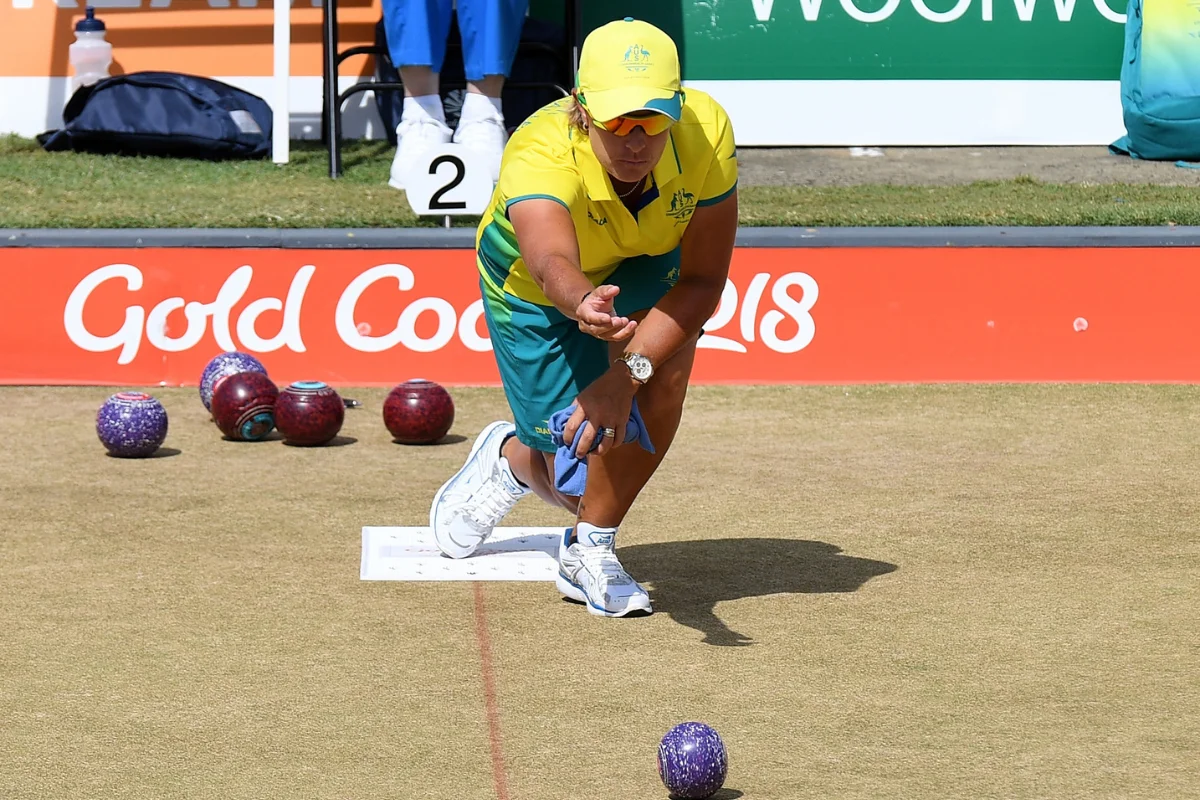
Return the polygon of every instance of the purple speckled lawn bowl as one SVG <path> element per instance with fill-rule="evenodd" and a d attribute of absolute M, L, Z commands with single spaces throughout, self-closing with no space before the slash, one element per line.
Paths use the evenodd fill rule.
<path fill-rule="evenodd" d="M 140 458 L 152 455 L 164 443 L 168 430 L 168 418 L 166 410 L 156 398 L 142 392 L 119 392 L 109 397 L 97 412 L 96 429 L 99 439 L 112 456 L 124 458 Z"/>
<path fill-rule="evenodd" d="M 660 743 L 658 753 L 658 767 L 660 778 L 672 797 L 693 800 L 710 797 L 722 788 L 727 774 L 727 755 L 723 741 L 718 733 L 708 725 L 698 722 L 686 722 L 675 726 L 665 734 Z"/>
<path fill-rule="evenodd" d="M 255 357 L 247 353 L 236 351 L 229 351 L 220 353 L 212 358 L 206 366 L 202 373 L 199 386 L 199 391 L 202 402 L 207 410 L 211 412 L 212 404 L 212 397 L 218 383 L 226 377 L 243 372 L 251 371 L 267 373 L 265 366 Z"/>

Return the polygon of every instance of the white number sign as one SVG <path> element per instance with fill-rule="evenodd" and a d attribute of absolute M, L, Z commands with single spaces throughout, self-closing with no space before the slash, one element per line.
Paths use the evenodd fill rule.
<path fill-rule="evenodd" d="M 416 214 L 441 216 L 468 215 L 481 215 L 486 209 L 492 194 L 493 184 L 483 159 L 462 145 L 448 143 L 422 154 L 419 161 L 411 165 L 406 180 L 406 193 L 409 204 Z"/>

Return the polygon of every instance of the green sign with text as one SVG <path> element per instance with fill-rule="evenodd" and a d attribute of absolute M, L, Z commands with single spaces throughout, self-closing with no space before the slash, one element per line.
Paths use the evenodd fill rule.
<path fill-rule="evenodd" d="M 686 80 L 1118 80 L 1122 60 L 1125 0 L 967 0 L 673 0 L 644 0 L 640 2 L 584 2 L 583 31 L 629 14 L 658 24 L 679 42 Z"/>

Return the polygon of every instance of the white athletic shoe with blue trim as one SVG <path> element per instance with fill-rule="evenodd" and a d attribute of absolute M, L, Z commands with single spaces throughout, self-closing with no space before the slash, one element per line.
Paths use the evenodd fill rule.
<path fill-rule="evenodd" d="M 439 549 L 447 556 L 454 558 L 467 558 L 491 535 L 495 527 L 519 500 L 532 491 L 517 481 L 500 449 L 509 434 L 515 433 L 515 427 L 511 422 L 497 421 L 484 428 L 475 441 L 463 467 L 440 488 L 433 498 L 430 514 L 430 526 Z"/>
<path fill-rule="evenodd" d="M 556 584 L 560 594 L 586 605 L 590 614 L 608 617 L 621 617 L 633 613 L 652 614 L 648 592 L 626 572 L 615 554 L 615 531 L 592 531 L 586 535 L 586 541 L 580 540 L 569 544 L 572 528 L 567 528 L 560 543 L 559 555 L 560 568 L 556 578 Z"/>

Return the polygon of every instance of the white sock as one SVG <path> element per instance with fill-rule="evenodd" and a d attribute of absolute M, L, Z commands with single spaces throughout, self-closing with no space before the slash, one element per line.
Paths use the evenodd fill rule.
<path fill-rule="evenodd" d="M 499 460 L 507 475 L 511 478 L 515 485 L 528 492 L 530 488 L 524 483 L 519 480 L 513 471 L 510 462 L 503 454 L 504 447 L 509 439 L 515 437 L 516 433 L 510 433 L 505 437 L 501 443 L 501 454 Z"/>
<path fill-rule="evenodd" d="M 615 527 L 600 527 L 584 522 L 578 522 L 575 527 L 575 538 L 585 546 L 593 546 L 603 542 L 596 542 L 596 540 L 589 538 L 592 534 L 603 535 L 609 534 L 614 538 L 618 529 Z"/>
<path fill-rule="evenodd" d="M 498 118 L 503 119 L 502 104 L 501 98 L 494 98 L 475 92 L 467 92 L 461 108 L 460 121 L 472 121 Z"/>
<path fill-rule="evenodd" d="M 414 97 L 405 96 L 403 105 L 402 120 L 415 119 L 427 116 L 445 124 L 445 115 L 441 97 L 437 94 Z"/>

